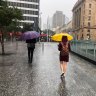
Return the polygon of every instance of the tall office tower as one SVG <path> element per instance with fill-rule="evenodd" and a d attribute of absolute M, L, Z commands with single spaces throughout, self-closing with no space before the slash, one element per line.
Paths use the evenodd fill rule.
<path fill-rule="evenodd" d="M 56 11 L 56 12 L 53 16 L 53 23 L 52 21 L 53 28 L 59 27 L 64 25 L 65 23 L 65 16 L 62 11 Z"/>
<path fill-rule="evenodd" d="M 34 26 L 37 26 L 39 23 L 39 3 L 40 5 L 39 1 L 41 0 L 7 0 L 8 2 L 8 6 L 12 7 L 12 6 L 16 7 L 22 11 L 23 15 L 23 20 L 21 21 L 20 22 L 21 27 L 23 23 L 32 24 L 34 23 Z"/>

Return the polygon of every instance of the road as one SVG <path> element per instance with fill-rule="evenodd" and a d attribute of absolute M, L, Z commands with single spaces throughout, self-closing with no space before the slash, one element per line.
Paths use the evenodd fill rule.
<path fill-rule="evenodd" d="M 66 75 L 65 80 L 63 78 L 63 82 L 60 78 L 61 70 L 60 72 L 59 61 L 59 52 L 57 48 L 57 43 L 37 43 L 36 46 L 34 53 L 32 65 L 28 64 L 27 56 L 27 52 L 26 43 L 22 42 L 19 42 L 15 43 L 10 43 L 5 45 L 6 47 L 6 53 L 9 53 L 5 56 L 0 55 L 0 96 L 96 96 L 96 66 L 89 62 L 71 53 L 70 54 L 70 60 L 68 64 L 67 71 Z"/>

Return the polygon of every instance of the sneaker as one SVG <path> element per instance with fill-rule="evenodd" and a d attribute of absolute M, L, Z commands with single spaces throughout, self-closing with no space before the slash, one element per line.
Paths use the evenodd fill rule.
<path fill-rule="evenodd" d="M 61 76 L 62 78 L 64 75 L 64 73 L 62 73 Z"/>

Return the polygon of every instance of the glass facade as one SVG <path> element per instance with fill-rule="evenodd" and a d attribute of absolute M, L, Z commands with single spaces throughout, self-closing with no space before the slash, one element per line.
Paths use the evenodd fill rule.
<path fill-rule="evenodd" d="M 21 22 L 20 24 L 21 24 L 22 27 L 22 22 L 24 23 L 29 23 L 27 24 L 34 23 L 34 25 L 40 24 L 39 23 L 39 1 L 41 0 L 8 0 L 8 6 L 12 7 L 12 6 L 16 7 L 22 11 L 23 15 L 23 20 L 19 22 Z"/>
<path fill-rule="evenodd" d="M 39 4 L 39 0 L 19 0 L 21 1 L 25 1 L 32 2 L 36 2 L 37 3 L 38 2 Z"/>

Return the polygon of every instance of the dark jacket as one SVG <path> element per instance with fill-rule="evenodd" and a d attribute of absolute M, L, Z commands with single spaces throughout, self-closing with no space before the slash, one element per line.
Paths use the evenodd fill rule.
<path fill-rule="evenodd" d="M 25 41 L 27 42 L 25 43 L 36 43 L 36 39 L 29 39 Z"/>

